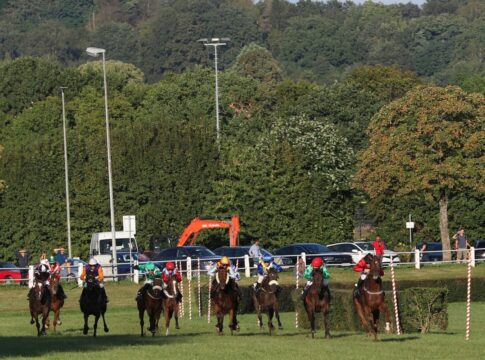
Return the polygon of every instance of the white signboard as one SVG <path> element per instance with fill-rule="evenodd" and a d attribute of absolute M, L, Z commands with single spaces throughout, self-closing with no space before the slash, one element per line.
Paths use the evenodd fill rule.
<path fill-rule="evenodd" d="M 131 234 L 136 234 L 136 220 L 134 215 L 126 215 L 124 216 L 123 217 L 123 231 L 126 232 L 131 232 Z"/>
<path fill-rule="evenodd" d="M 409 229 L 413 229 L 414 227 L 414 222 L 406 222 L 406 228 Z"/>

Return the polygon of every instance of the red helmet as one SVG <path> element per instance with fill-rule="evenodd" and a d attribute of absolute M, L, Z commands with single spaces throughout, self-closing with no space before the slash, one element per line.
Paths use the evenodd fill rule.
<path fill-rule="evenodd" d="M 173 262 L 169 262 L 165 264 L 167 265 L 165 266 L 167 270 L 174 270 L 175 268 L 175 264 Z"/>
<path fill-rule="evenodd" d="M 317 269 L 323 266 L 324 262 L 322 258 L 318 257 L 317 257 L 312 260 L 311 265 L 314 269 Z"/>

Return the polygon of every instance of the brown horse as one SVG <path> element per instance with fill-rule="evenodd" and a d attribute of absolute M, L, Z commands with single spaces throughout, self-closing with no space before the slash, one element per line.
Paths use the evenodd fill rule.
<path fill-rule="evenodd" d="M 211 297 L 212 307 L 214 308 L 214 312 L 217 318 L 217 323 L 216 327 L 219 335 L 223 335 L 223 322 L 225 314 L 229 314 L 230 319 L 230 323 L 229 327 L 232 335 L 234 331 L 239 331 L 239 328 L 237 320 L 237 313 L 239 305 L 239 301 L 236 289 L 236 285 L 234 280 L 230 278 L 227 268 L 221 266 L 216 273 L 215 278 L 212 283 L 212 292 Z"/>
<path fill-rule="evenodd" d="M 144 336 L 144 316 L 145 310 L 149 318 L 150 326 L 147 330 L 151 332 L 154 337 L 158 329 L 158 324 L 159 320 L 162 310 L 163 288 L 163 282 L 161 278 L 158 277 L 154 279 L 153 284 L 144 294 L 144 295 L 141 299 L 137 300 L 137 305 L 139 313 L 140 322 L 141 330 L 141 336 Z"/>
<path fill-rule="evenodd" d="M 268 315 L 268 322 L 270 336 L 274 329 L 272 321 L 273 315 L 275 315 L 278 322 L 278 328 L 282 330 L 282 326 L 279 315 L 279 304 L 277 294 L 279 289 L 278 278 L 278 272 L 274 269 L 269 269 L 267 276 L 264 279 L 259 290 L 257 292 L 253 290 L 253 303 L 257 313 L 260 330 L 262 330 L 263 324 L 261 311 L 267 311 Z"/>
<path fill-rule="evenodd" d="M 315 332 L 315 313 L 323 313 L 324 320 L 325 338 L 330 338 L 329 325 L 330 297 L 330 293 L 327 286 L 323 286 L 323 275 L 321 271 L 318 270 L 313 272 L 313 282 L 308 290 L 304 300 L 304 304 L 311 326 L 312 338 L 314 338 Z"/>
<path fill-rule="evenodd" d="M 170 275 L 168 279 L 167 287 L 163 291 L 163 309 L 165 320 L 166 332 L 166 336 L 170 335 L 169 334 L 169 327 L 172 316 L 175 318 L 176 325 L 176 329 L 180 329 L 178 321 L 179 305 L 177 299 L 177 295 L 178 291 L 177 282 L 174 277 Z"/>
<path fill-rule="evenodd" d="M 96 337 L 97 331 L 97 324 L 100 317 L 102 317 L 105 332 L 109 332 L 105 319 L 105 314 L 107 307 L 105 300 L 102 295 L 101 289 L 97 283 L 95 274 L 88 272 L 85 279 L 85 287 L 81 295 L 80 302 L 80 308 L 84 315 L 84 323 L 83 334 L 87 335 L 89 329 L 88 324 L 88 319 L 89 315 L 93 315 L 96 318 L 93 326 L 93 336 Z"/>
<path fill-rule="evenodd" d="M 358 295 L 354 296 L 353 300 L 357 313 L 368 336 L 371 336 L 369 325 L 369 323 L 372 324 L 372 328 L 375 340 L 377 340 L 378 324 L 381 311 L 384 313 L 386 322 L 386 332 L 390 333 L 390 313 L 385 301 L 385 295 L 382 284 L 381 276 L 383 272 L 381 268 L 381 263 L 379 258 L 375 254 L 372 258 L 370 265 L 370 270 L 362 285 Z"/>
<path fill-rule="evenodd" d="M 64 296 L 60 296 L 58 292 L 60 286 L 60 280 L 59 276 L 55 274 L 51 274 L 50 279 L 50 288 L 51 306 L 50 310 L 54 313 L 53 328 L 56 333 L 56 326 L 62 324 L 62 321 L 60 319 L 60 310 L 64 304 Z M 49 327 L 50 323 L 48 318 L 45 327 Z"/>
<path fill-rule="evenodd" d="M 49 314 L 51 305 L 51 298 L 49 292 L 44 285 L 44 283 L 40 278 L 36 278 L 34 282 L 34 286 L 29 293 L 29 307 L 31 315 L 31 319 L 30 323 L 33 324 L 35 322 L 37 330 L 38 336 L 42 336 L 46 335 L 46 323 L 48 319 Z M 39 319 L 39 315 L 42 315 L 42 327 L 40 326 Z"/>

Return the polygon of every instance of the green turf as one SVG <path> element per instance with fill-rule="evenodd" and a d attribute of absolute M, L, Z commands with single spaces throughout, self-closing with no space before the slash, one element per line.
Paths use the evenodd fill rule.
<path fill-rule="evenodd" d="M 49 332 L 47 337 L 38 338 L 35 334 L 35 329 L 29 322 L 28 306 L 25 288 L 0 288 L 0 358 L 84 359 L 88 358 L 105 359 L 171 358 L 178 359 L 296 359 L 438 359 L 476 359 L 485 358 L 485 341 L 483 335 L 485 331 L 485 303 L 475 303 L 472 307 L 471 340 L 465 342 L 465 307 L 463 303 L 449 304 L 449 327 L 447 331 L 428 334 L 381 335 L 381 341 L 376 343 L 362 333 L 336 332 L 331 340 L 324 340 L 321 333 L 313 341 L 306 330 L 295 329 L 295 313 L 282 314 L 284 329 L 269 337 L 266 329 L 261 333 L 257 327 L 255 315 L 244 315 L 240 317 L 241 331 L 232 337 L 226 329 L 226 336 L 216 336 L 214 322 L 208 325 L 206 316 L 200 319 L 194 306 L 192 321 L 188 320 L 188 313 L 180 320 L 181 330 L 172 329 L 170 337 L 162 336 L 164 329 L 155 337 L 140 338 L 137 314 L 134 299 L 136 285 L 127 283 L 117 284 L 107 284 L 110 301 L 107 316 L 110 332 L 105 334 L 100 326 L 97 339 L 82 335 L 82 316 L 78 307 L 79 288 L 67 289 L 68 298 L 62 318 L 64 322 L 57 334 Z"/>

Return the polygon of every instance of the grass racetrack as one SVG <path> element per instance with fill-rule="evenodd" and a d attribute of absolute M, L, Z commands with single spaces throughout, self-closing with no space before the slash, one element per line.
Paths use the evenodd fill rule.
<path fill-rule="evenodd" d="M 34 325 L 30 325 L 26 288 L 11 286 L 0 288 L 0 358 L 84 359 L 88 358 L 105 359 L 133 359 L 156 358 L 191 359 L 312 359 L 433 359 L 485 359 L 485 303 L 473 303 L 471 310 L 471 336 L 469 341 L 465 341 L 465 317 L 466 311 L 464 303 L 449 303 L 449 328 L 444 332 L 434 332 L 427 334 L 380 335 L 380 342 L 375 342 L 361 332 L 333 332 L 331 340 L 325 340 L 321 331 L 313 341 L 305 329 L 295 329 L 295 313 L 282 313 L 283 330 L 279 330 L 272 338 L 268 335 L 266 325 L 263 333 L 258 330 L 255 314 L 239 316 L 241 331 L 232 337 L 226 326 L 225 336 L 216 336 L 213 317 L 211 324 L 207 324 L 207 315 L 199 319 L 195 302 L 193 308 L 193 320 L 188 320 L 188 309 L 186 308 L 185 317 L 180 319 L 181 330 L 176 330 L 171 323 L 171 336 L 164 337 L 164 324 L 160 322 L 160 333 L 153 338 L 149 335 L 141 339 L 137 311 L 134 299 L 138 286 L 126 281 L 119 284 L 107 284 L 107 290 L 110 301 L 106 318 L 110 329 L 109 333 L 103 333 L 102 324 L 98 324 L 98 338 L 92 338 L 92 328 L 88 336 L 82 336 L 83 318 L 78 305 L 80 289 L 64 284 L 68 297 L 62 316 L 63 323 L 54 335 L 50 329 L 47 336 L 38 339 Z M 343 272 L 343 278 L 355 278 L 354 274 Z M 334 281 L 340 277 L 339 272 L 335 271 Z"/>

